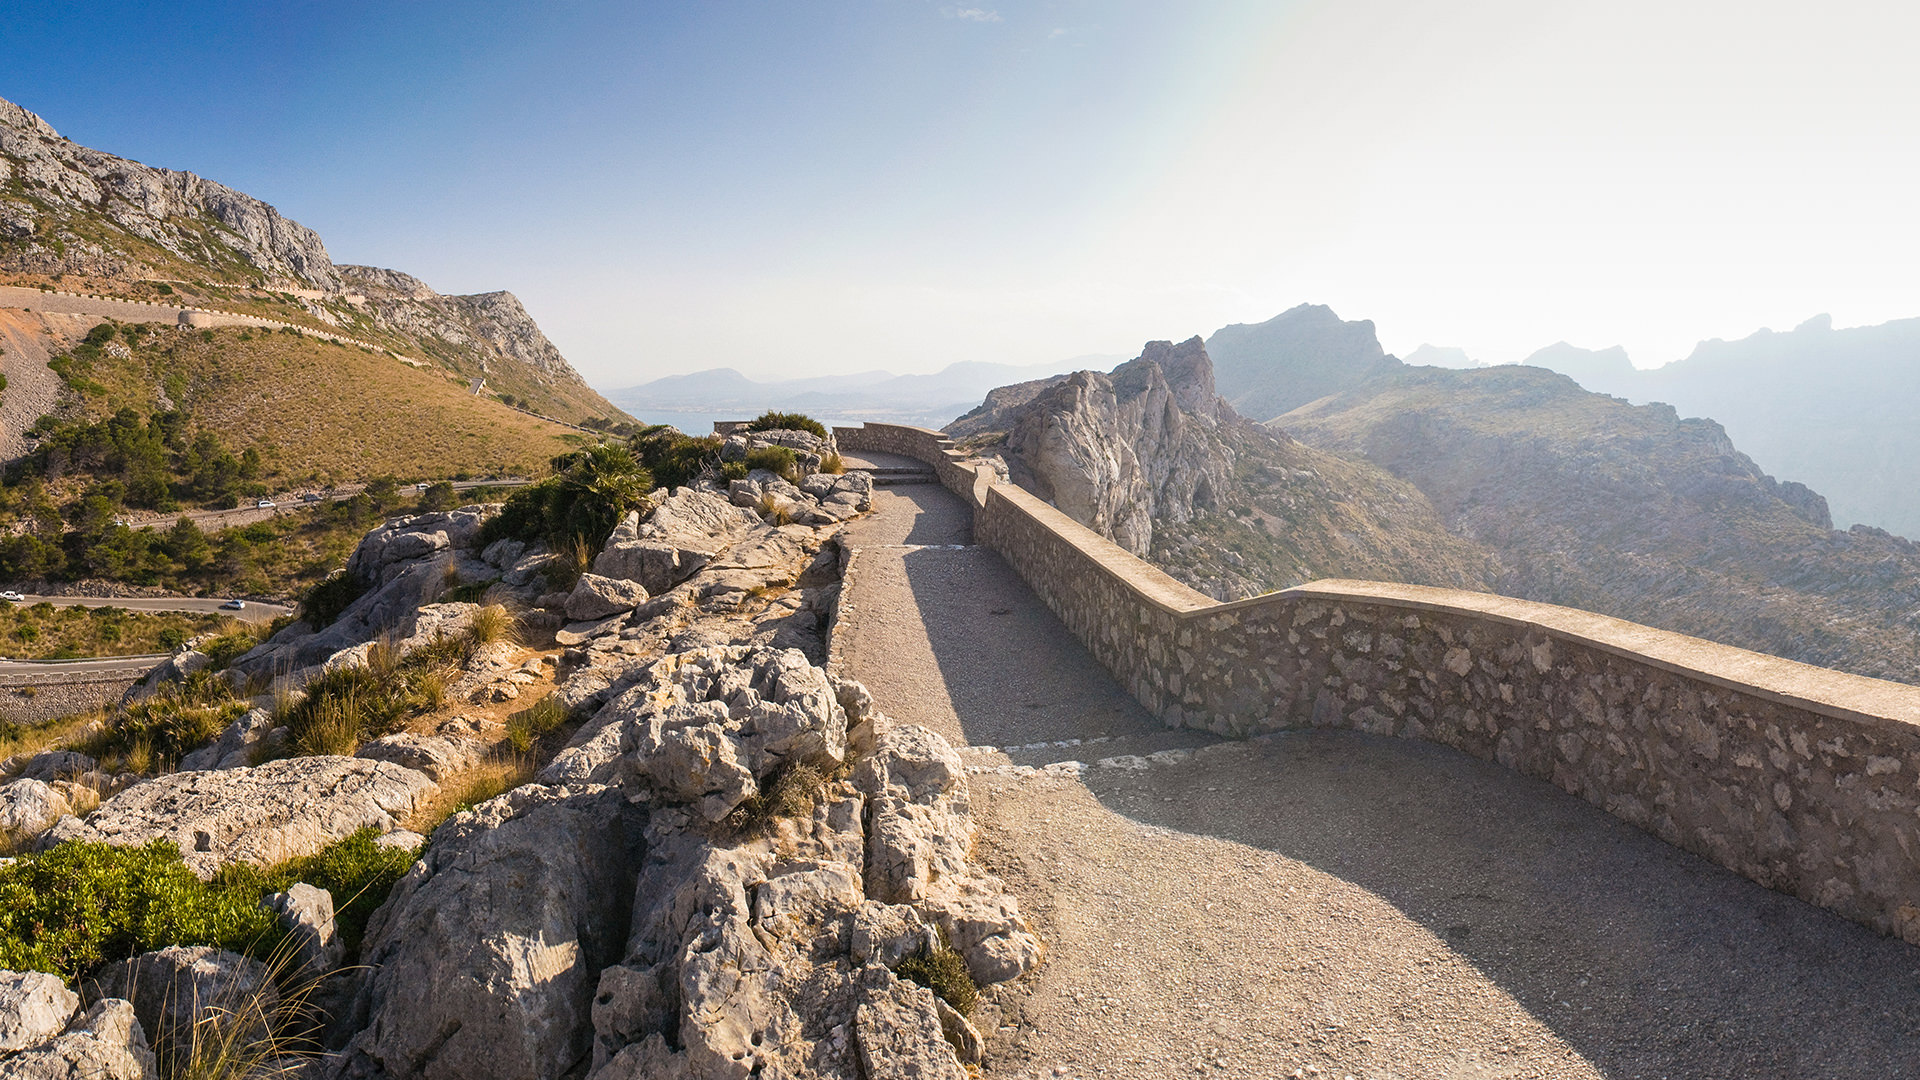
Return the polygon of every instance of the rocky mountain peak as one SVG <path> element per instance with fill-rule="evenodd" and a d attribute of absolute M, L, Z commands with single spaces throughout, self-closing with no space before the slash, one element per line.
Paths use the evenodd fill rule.
<path fill-rule="evenodd" d="M 1242 415 L 1261 422 L 1330 394 L 1342 392 L 1401 364 L 1383 351 L 1371 320 L 1345 321 L 1324 305 L 1301 304 L 1261 324 L 1234 324 L 1216 331 L 1205 345 L 1215 364 L 1220 394 Z"/>

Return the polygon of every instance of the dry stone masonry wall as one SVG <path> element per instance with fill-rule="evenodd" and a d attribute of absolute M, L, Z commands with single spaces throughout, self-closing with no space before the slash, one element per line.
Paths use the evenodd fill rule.
<path fill-rule="evenodd" d="M 968 464 L 938 433 L 891 424 L 835 430 L 842 448 L 903 454 L 933 464 L 943 483 L 974 507 L 976 537 L 998 551 L 1131 693 L 1169 724 L 1240 736 L 1292 728 L 1335 727 L 1438 742 L 1553 783 L 1662 838 L 1761 883 L 1920 945 L 1920 688 L 1821 669 L 1572 609 L 1476 593 L 1369 582 L 1325 581 L 1226 605 L 1212 602 L 1022 490 Z"/>

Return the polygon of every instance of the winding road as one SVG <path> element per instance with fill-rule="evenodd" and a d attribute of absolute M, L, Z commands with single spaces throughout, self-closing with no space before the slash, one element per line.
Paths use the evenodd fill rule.
<path fill-rule="evenodd" d="M 1009 884 L 1050 949 L 1039 970 L 991 992 L 973 1018 L 987 1039 L 986 1077 L 1518 1078 L 1877 1078 L 1920 1075 L 1920 950 L 1760 886 L 1645 834 L 1556 788 L 1438 746 L 1344 732 L 1302 731 L 1231 743 L 1162 727 L 1133 702 L 995 553 L 973 544 L 969 509 L 941 486 L 919 485 L 876 491 L 875 512 L 848 525 L 854 556 L 840 658 L 888 715 L 939 730 L 969 764 L 981 859 Z"/>

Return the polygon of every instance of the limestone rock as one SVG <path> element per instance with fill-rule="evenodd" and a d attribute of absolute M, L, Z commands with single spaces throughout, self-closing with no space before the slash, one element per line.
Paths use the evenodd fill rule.
<path fill-rule="evenodd" d="M 275 729 L 269 712 L 263 708 L 255 708 L 233 721 L 214 742 L 189 753 L 180 760 L 180 771 L 185 772 L 232 769 L 249 765 L 253 751 L 263 743 Z"/>
<path fill-rule="evenodd" d="M 133 1006 L 123 999 L 110 999 L 97 1002 L 58 1036 L 49 1041 L 0 1060 L 0 1080 L 159 1080 L 157 1065 Z"/>
<path fill-rule="evenodd" d="M 69 780 L 98 769 L 98 763 L 94 758 L 73 751 L 49 750 L 37 754 L 29 760 L 20 774 L 22 778 L 42 781 Z"/>
<path fill-rule="evenodd" d="M 635 581 L 606 577 L 593 573 L 584 573 L 565 601 L 565 610 L 568 618 L 577 622 L 601 620 L 618 613 L 628 612 L 650 598 L 647 590 Z"/>
<path fill-rule="evenodd" d="M 377 739 L 360 748 L 354 756 L 365 760 L 389 762 L 424 774 L 435 783 L 443 783 L 452 776 L 472 768 L 483 759 L 486 746 L 477 740 L 463 737 L 439 735 L 425 736 L 407 733 L 401 733 Z"/>
<path fill-rule="evenodd" d="M 105 966 L 83 985 L 83 991 L 93 1003 L 115 998 L 129 1000 L 143 1030 L 152 1033 L 152 1046 L 159 1055 L 181 1063 L 189 1057 L 196 1039 L 214 1038 L 244 1046 L 270 1036 L 269 1018 L 277 1011 L 279 996 L 264 964 L 247 957 L 206 946 L 173 946 Z"/>
<path fill-rule="evenodd" d="M 0 971 L 0 1054 L 17 1051 L 46 1041 L 60 1034 L 79 1006 L 79 998 L 67 988 L 59 977 L 48 973 Z"/>
<path fill-rule="evenodd" d="M 72 812 L 67 802 L 48 783 L 35 779 L 20 779 L 0 787 L 0 842 L 17 846 L 40 836 Z"/>
<path fill-rule="evenodd" d="M 104 803 L 86 822 L 78 838 L 132 846 L 160 838 L 172 840 L 180 847 L 188 867 L 205 880 L 225 864 L 241 861 L 266 866 L 311 853 L 362 828 L 392 831 L 436 785 L 422 773 L 386 762 L 324 756 L 289 759 L 219 772 L 175 773 L 139 783 Z"/>
<path fill-rule="evenodd" d="M 560 789 L 525 786 L 455 816 L 442 825 L 423 859 L 401 880 L 368 929 L 364 955 L 373 972 L 363 996 L 370 1021 L 338 1063 L 337 1076 L 537 1078 L 561 1076 L 590 1052 L 592 999 L 601 971 L 619 959 L 639 854 L 643 813 L 612 788 Z"/>
<path fill-rule="evenodd" d="M 660 503 L 643 524 L 635 511 L 618 525 L 594 563 L 593 572 L 601 576 L 637 582 L 652 596 L 664 592 L 701 569 L 714 555 L 726 549 L 760 523 L 758 515 L 715 494 L 684 487 Z"/>
<path fill-rule="evenodd" d="M 858 1007 L 855 1026 L 865 1080 L 965 1080 L 966 1074 L 944 1034 L 933 994 L 922 986 L 894 978 L 883 989 L 869 990 Z"/>
<path fill-rule="evenodd" d="M 336 932 L 334 900 L 329 891 L 303 882 L 294 884 L 285 892 L 269 894 L 262 902 L 280 916 L 281 925 L 288 931 L 294 946 L 295 979 L 316 979 L 333 971 L 343 960 L 344 944 Z"/>

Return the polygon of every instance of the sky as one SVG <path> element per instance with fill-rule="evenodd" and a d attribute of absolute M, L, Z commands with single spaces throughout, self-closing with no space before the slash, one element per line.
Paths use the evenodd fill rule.
<path fill-rule="evenodd" d="M 1456 345 L 1481 362 L 1511 362 L 1560 339 L 1591 349 L 1621 344 L 1642 368 L 1682 358 L 1698 340 L 1789 328 L 1822 311 L 1844 327 L 1920 315 L 1920 64 L 1920 4 L 1749 0 L 1182 1 L 672 0 L 613 2 L 156 3 L 11 0 L 0 30 L 0 95 L 34 110 L 74 141 L 155 165 L 191 170 L 264 199 L 321 234 L 335 260 L 405 269 L 446 293 L 513 290 L 576 368 L 603 391 L 715 366 L 766 379 L 869 370 L 931 371 L 962 359 L 1033 365 L 1088 354 L 1135 355 L 1145 340 L 1185 338 L 1313 302 L 1374 323 L 1387 350 Z"/>

